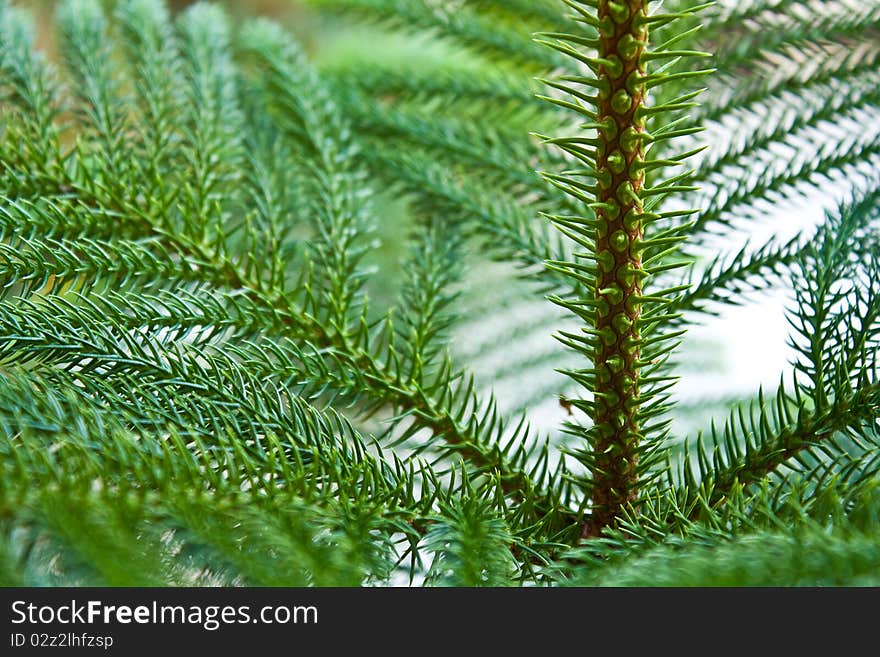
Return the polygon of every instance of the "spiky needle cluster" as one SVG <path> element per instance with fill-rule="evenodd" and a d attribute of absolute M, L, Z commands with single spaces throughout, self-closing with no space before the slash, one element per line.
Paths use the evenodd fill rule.
<path fill-rule="evenodd" d="M 40 52 L 28 10 L 0 2 L 0 584 L 352 584 L 411 581 L 445 585 L 560 584 L 877 584 L 880 580 L 880 385 L 877 374 L 880 339 L 880 105 L 880 2 L 721 1 L 710 7 L 691 0 L 312 0 L 402 34 L 403 58 L 373 47 L 315 65 L 287 31 L 262 19 L 236 27 L 218 7 L 200 3 L 173 17 L 161 0 L 119 0 L 109 13 L 98 0 L 59 1 L 51 60 Z M 774 287 L 788 289 L 792 375 L 774 393 L 735 400 L 729 418 L 687 440 L 687 407 L 671 397 L 672 384 L 695 357 L 686 328 Z M 820 226 L 753 248 L 741 242 L 742 229 L 804 194 L 829 201 Z M 560 394 L 568 415 L 545 436 L 527 421 Z M 703 51 L 716 52 L 708 76 Z M 710 409 L 726 413 L 726 396 Z"/>

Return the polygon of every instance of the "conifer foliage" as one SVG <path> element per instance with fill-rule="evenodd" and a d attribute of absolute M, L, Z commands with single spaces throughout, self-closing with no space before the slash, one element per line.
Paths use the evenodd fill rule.
<path fill-rule="evenodd" d="M 161 0 L 62 0 L 54 13 L 53 54 L 41 51 L 27 7 L 0 0 L 0 583 L 7 585 L 354 585 L 408 582 L 436 585 L 859 585 L 880 583 L 880 239 L 880 3 L 652 0 L 314 0 L 316 11 L 430 43 L 453 56 L 446 62 L 357 61 L 317 67 L 290 33 L 263 18 L 235 25 L 219 6 L 199 3 L 173 17 Z M 679 351 L 690 326 L 772 288 L 788 289 L 792 363 L 776 389 L 733 404 L 729 416 L 690 437 L 677 430 Z M 492 394 L 454 339 L 462 328 L 492 321 L 507 332 L 497 352 L 534 400 L 547 396 L 530 372 L 558 368 L 568 377 L 566 422 L 544 435 Z M 786 239 L 742 247 L 736 238 L 805 197 L 825 204 L 824 220 Z M 511 347 L 540 331 L 557 336 L 556 349 L 522 358 Z M 473 280 L 497 287 L 476 295 Z"/>

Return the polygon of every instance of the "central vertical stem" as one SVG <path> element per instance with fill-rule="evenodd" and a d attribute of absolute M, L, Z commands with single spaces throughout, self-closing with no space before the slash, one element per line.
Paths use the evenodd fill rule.
<path fill-rule="evenodd" d="M 594 366 L 596 371 L 593 452 L 595 458 L 593 472 L 593 512 L 584 530 L 585 537 L 598 535 L 604 527 L 614 524 L 627 505 L 635 501 L 638 490 L 637 465 L 641 437 L 638 418 L 640 337 L 639 328 L 643 275 L 640 248 L 643 232 L 641 191 L 644 179 L 644 119 L 639 111 L 644 102 L 644 89 L 640 79 L 646 74 L 640 61 L 647 39 L 647 0 L 598 1 L 600 79 L 607 83 L 599 92 L 597 120 L 599 136 L 596 160 L 597 182 L 597 218 L 596 251 L 598 262 L 595 293 L 597 341 Z"/>

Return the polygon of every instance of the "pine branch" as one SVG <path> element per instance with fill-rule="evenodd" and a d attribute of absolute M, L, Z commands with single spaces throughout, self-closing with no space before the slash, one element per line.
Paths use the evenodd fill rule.
<path fill-rule="evenodd" d="M 356 342 L 345 341 L 314 318 L 295 312 L 285 296 L 265 297 L 228 261 L 219 261 L 199 249 L 188 253 L 195 277 L 226 283 L 255 305 L 261 314 L 283 325 L 284 330 L 320 347 L 320 358 L 335 364 L 331 370 L 324 366 L 308 371 L 312 384 L 333 385 L 344 390 L 352 385 L 350 378 L 334 372 L 358 371 L 358 389 L 367 392 L 379 403 L 390 403 L 416 420 L 416 427 L 429 428 L 437 438 L 445 440 L 456 453 L 467 456 L 487 472 L 499 471 L 505 488 L 513 494 L 529 498 L 539 486 L 525 471 L 525 462 L 529 454 L 521 445 L 508 461 L 506 454 L 524 437 L 522 424 L 508 439 L 506 425 L 495 417 L 491 402 L 483 411 L 470 390 L 457 395 L 447 395 L 451 382 L 460 377 L 447 369 L 441 371 L 431 387 L 426 381 L 406 382 L 400 371 L 393 372 L 377 359 L 369 344 L 364 344 L 361 336 L 356 336 Z M 30 351 L 37 349 L 37 341 L 53 335 L 48 350 L 67 345 L 94 354 L 106 354 L 98 360 L 120 361 L 126 367 L 131 361 L 131 354 L 114 356 L 117 339 L 122 337 L 127 347 L 142 351 L 143 347 L 120 331 L 116 339 L 92 344 L 78 333 L 59 335 L 50 317 L 65 313 L 63 303 L 48 313 L 22 312 L 17 305 L 10 307 L 9 322 L 10 337 L 28 335 L 27 344 Z M 160 312 L 154 309 L 133 324 L 140 328 L 176 325 L 186 337 L 194 330 L 208 336 L 235 323 L 252 326 L 253 310 L 220 318 L 215 309 L 205 318 L 188 309 L 181 315 L 166 315 L 173 309 L 166 306 Z M 74 311 L 80 326 L 97 326 L 115 317 L 127 325 L 131 323 L 133 308 L 112 310 L 106 305 L 90 318 L 81 317 L 88 309 Z M 107 253 L 95 244 L 94 271 L 128 277 L 125 264 L 106 263 Z M 50 269 L 44 269 L 41 277 L 60 274 L 83 267 L 78 255 L 71 254 L 67 263 L 60 261 Z M 143 250 L 132 252 L 131 270 L 143 269 L 146 262 L 162 262 Z M 152 347 L 139 358 L 140 366 L 151 367 Z M 549 513 L 555 503 L 544 497 L 544 513 Z M 508 441 L 506 451 L 498 448 L 502 436 Z M 70 357 L 63 350 L 54 357 L 64 360 Z M 289 360 L 298 361 L 302 351 L 295 351 Z M 33 262 L 38 269 L 44 266 L 40 257 Z M 6 349 L 15 350 L 15 342 L 7 342 Z M 28 271 L 28 277 L 36 276 L 36 272 Z M 23 272 L 19 264 L 15 272 Z"/>
<path fill-rule="evenodd" d="M 424 148 L 426 165 L 435 167 L 439 159 L 449 162 L 448 168 L 460 167 L 465 175 L 487 177 L 521 196 L 534 195 L 554 203 L 565 205 L 568 198 L 539 184 L 540 180 L 533 165 L 537 160 L 548 166 L 562 162 L 553 162 L 548 153 L 539 150 L 527 141 L 522 131 L 495 128 L 492 124 L 473 119 L 463 120 L 431 119 L 370 104 L 365 98 L 355 96 L 345 103 L 346 114 L 350 117 L 359 134 L 368 139 L 368 151 L 379 150 L 387 152 L 400 141 L 398 145 L 407 147 L 408 157 L 414 161 L 422 155 L 415 149 Z M 391 170 L 386 174 L 393 180 L 397 170 Z M 378 157 L 372 156 L 371 161 L 382 162 Z"/>
<path fill-rule="evenodd" d="M 842 2 L 817 2 L 813 1 L 797 6 L 778 4 L 761 8 L 757 5 L 747 8 L 740 6 L 711 22 L 714 32 L 722 38 L 717 50 L 715 63 L 720 69 L 729 70 L 752 63 L 757 52 L 762 54 L 782 50 L 785 45 L 808 40 L 815 42 L 850 39 L 862 39 L 880 26 L 880 5 L 870 1 L 858 3 Z M 718 30 L 725 26 L 736 28 L 725 33 Z"/>
<path fill-rule="evenodd" d="M 743 303 L 743 295 L 748 292 L 764 290 L 771 286 L 774 278 L 781 278 L 796 261 L 802 250 L 801 237 L 797 236 L 781 246 L 773 240 L 754 250 L 747 245 L 733 256 L 725 260 L 724 256 L 718 256 L 706 267 L 699 280 L 677 300 L 671 304 L 671 309 L 680 312 L 693 312 L 715 314 L 709 304 L 730 304 L 737 305 Z"/>
<path fill-rule="evenodd" d="M 735 485 L 755 483 L 805 451 L 834 441 L 840 432 L 861 433 L 863 427 L 876 421 L 878 397 L 874 343 L 880 331 L 880 297 L 877 293 L 877 283 L 880 272 L 876 258 L 852 260 L 864 232 L 877 217 L 877 190 L 839 209 L 811 243 L 797 257 L 801 277 L 795 281 L 798 306 L 792 314 L 792 323 L 805 339 L 795 344 L 804 359 L 795 365 L 807 378 L 807 382 L 795 381 L 793 399 L 780 385 L 770 417 L 761 399 L 756 413 L 750 413 L 747 421 L 742 408 L 737 411 L 720 438 L 713 431 L 714 455 L 712 464 L 702 445 L 698 448 L 701 476 L 711 478 L 709 503 L 718 503 Z M 685 462 L 684 481 L 691 487 L 699 487 L 699 479 L 689 472 L 689 456 Z M 718 449 L 720 445 L 727 452 L 726 460 L 722 461 Z M 850 280 L 852 285 L 839 288 L 840 282 Z M 838 310 L 842 301 L 845 311 Z M 735 428 L 737 419 L 741 432 Z"/>
<path fill-rule="evenodd" d="M 287 478 L 298 467 L 293 463 L 273 479 L 241 467 L 247 464 L 237 451 L 212 450 L 191 453 L 182 441 L 171 439 L 145 451 L 143 443 L 103 422 L 101 435 L 80 406 L 75 411 L 78 423 L 60 424 L 54 435 L 65 438 L 56 454 L 46 449 L 29 429 L 12 445 L 0 440 L 0 463 L 4 473 L 0 504 L 17 506 L 21 521 L 30 523 L 33 531 L 53 534 L 64 549 L 61 568 L 70 568 L 73 554 L 104 583 L 192 583 L 193 570 L 159 568 L 148 560 L 171 558 L 176 550 L 196 551 L 198 563 L 213 553 L 221 558 L 209 559 L 205 566 L 221 573 L 224 561 L 234 568 L 229 578 L 244 576 L 251 584 L 278 582 L 281 575 L 288 583 L 356 584 L 362 581 L 366 564 L 379 574 L 379 561 L 388 562 L 387 545 L 373 536 L 358 535 L 357 511 L 347 511 L 326 494 L 324 499 L 297 498 L 298 477 Z M 265 549 L 266 558 L 256 559 L 241 550 L 243 537 Z M 94 451 L 94 440 L 102 435 L 107 442 L 99 453 Z M 377 495 L 371 503 L 381 507 L 382 498 Z M 237 437 L 229 436 L 227 445 L 232 448 Z M 383 536 L 396 525 L 381 527 Z M 47 434 L 45 421 L 36 431 Z M 9 410 L 7 396 L 0 407 Z M 302 475 L 312 467 L 300 465 Z M 55 412 L 63 411 L 56 398 Z M 288 462 L 283 455 L 277 466 Z M 49 417 L 40 409 L 39 417 Z M 174 537 L 170 543 L 165 531 Z"/>
<path fill-rule="evenodd" d="M 142 193 L 146 200 L 143 209 L 168 229 L 172 229 L 171 210 L 178 194 L 177 185 L 185 182 L 174 180 L 169 174 L 181 154 L 178 144 L 182 137 L 175 121 L 185 107 L 192 107 L 183 90 L 183 73 L 178 56 L 178 46 L 168 10 L 162 0 L 129 0 L 118 4 L 116 10 L 121 42 L 131 69 L 136 94 L 134 129 L 140 133 L 141 148 L 136 163 L 142 183 Z M 199 172 L 195 179 L 200 180 L 205 178 L 204 172 Z"/>
<path fill-rule="evenodd" d="M 192 178 L 181 181 L 181 233 L 214 249 L 223 249 L 226 230 L 224 209 L 234 203 L 235 197 L 229 191 L 235 189 L 239 181 L 243 153 L 241 141 L 242 119 L 237 97 L 236 71 L 231 55 L 232 36 L 227 17 L 219 7 L 198 3 L 186 11 L 179 22 L 184 77 L 185 81 L 183 133 L 181 153 Z M 165 48 L 174 46 L 166 42 Z"/>
<path fill-rule="evenodd" d="M 737 586 L 871 586 L 877 583 L 876 571 L 880 558 L 880 545 L 873 534 L 828 533 L 815 530 L 794 532 L 766 531 L 708 545 L 696 543 L 674 546 L 663 546 L 616 567 L 602 570 L 595 574 L 585 572 L 569 584 L 581 586 L 687 586 L 710 587 Z"/>
<path fill-rule="evenodd" d="M 679 74 L 663 71 L 648 73 L 648 62 L 700 54 L 687 51 L 649 50 L 649 26 L 674 21 L 680 15 L 649 14 L 646 2 L 569 2 L 581 20 L 597 29 L 598 40 L 553 33 L 546 44 L 587 66 L 595 76 L 568 76 L 553 85 L 574 97 L 571 106 L 592 121 L 585 126 L 597 136 L 548 139 L 584 164 L 587 170 L 547 175 L 548 180 L 596 211 L 596 218 L 569 216 L 550 217 L 560 230 L 588 251 L 580 257 L 593 262 L 553 261 L 548 265 L 580 283 L 587 294 L 576 299 L 550 298 L 576 315 L 586 324 L 581 332 L 561 332 L 560 341 L 592 360 L 592 368 L 566 370 L 567 375 L 593 392 L 593 400 L 572 400 L 572 404 L 589 415 L 594 425 L 587 429 L 571 423 L 568 431 L 582 438 L 584 445 L 572 454 L 585 465 L 591 477 L 580 481 L 593 512 L 584 528 L 584 536 L 597 536 L 639 499 L 639 489 L 656 460 L 645 434 L 662 433 L 666 423 L 651 425 L 647 421 L 667 410 L 662 394 L 664 378 L 651 376 L 671 349 L 663 334 L 648 338 L 652 328 L 666 318 L 665 309 L 675 289 L 648 295 L 643 290 L 644 279 L 658 271 L 651 264 L 670 254 L 681 237 L 674 232 L 645 239 L 645 226 L 660 216 L 645 210 L 671 192 L 687 190 L 678 176 L 650 187 L 645 185 L 645 172 L 665 163 L 647 158 L 649 143 L 676 136 L 659 130 L 647 132 L 647 117 L 678 108 L 680 103 L 648 108 L 646 91 L 665 82 L 698 75 L 701 71 Z M 595 90 L 595 96 L 586 95 L 581 89 Z M 595 50 L 595 58 L 583 51 Z M 651 382 L 661 386 L 651 391 Z"/>
<path fill-rule="evenodd" d="M 338 10 L 354 13 L 410 31 L 418 29 L 451 41 L 491 58 L 513 63 L 533 70 L 544 71 L 567 65 L 565 60 L 530 42 L 529 34 L 491 23 L 478 12 L 461 7 L 446 9 L 435 6 L 425 0 L 312 0 L 313 4 Z"/>
<path fill-rule="evenodd" d="M 26 15 L 3 2 L 0 6 L 0 102 L 12 114 L 4 126 L 5 132 L 0 160 L 4 166 L 0 170 L 5 188 L 17 189 L 23 192 L 40 188 L 57 175 L 61 159 L 60 135 L 56 123 L 59 113 L 59 88 L 52 71 L 43 58 L 33 51 L 33 25 Z"/>
<path fill-rule="evenodd" d="M 782 94 L 775 98 L 738 109 L 728 114 L 746 125 L 751 125 L 759 115 L 762 119 L 762 124 L 747 134 L 737 135 L 727 144 L 724 150 L 715 150 L 702 162 L 695 175 L 695 181 L 709 181 L 723 173 L 726 166 L 745 166 L 770 145 L 788 142 L 794 144 L 799 142 L 799 132 L 809 137 L 807 129 L 818 130 L 827 122 L 843 119 L 862 110 L 868 109 L 878 101 L 877 75 L 873 71 L 842 84 L 838 79 L 822 84 L 811 84 L 795 92 Z"/>
<path fill-rule="evenodd" d="M 460 215 L 467 219 L 472 231 L 477 235 L 488 233 L 499 239 L 491 241 L 491 248 L 501 258 L 513 259 L 526 268 L 543 268 L 547 260 L 565 259 L 568 248 L 560 237 L 548 231 L 545 224 L 536 224 L 533 215 L 518 205 L 502 199 L 495 199 L 478 183 L 453 178 L 446 170 L 421 158 L 389 154 L 383 151 L 373 151 L 367 156 L 385 171 L 396 171 L 394 182 L 403 185 L 409 194 L 419 201 L 417 207 L 441 216 Z M 540 275 L 549 279 L 548 284 L 566 288 L 572 283 L 551 271 Z"/>
<path fill-rule="evenodd" d="M 743 78 L 731 73 L 716 75 L 709 89 L 716 92 L 707 94 L 707 100 L 694 114 L 694 119 L 704 122 L 718 119 L 732 110 L 770 99 L 780 94 L 791 93 L 835 80 L 844 80 L 875 70 L 880 56 L 880 50 L 872 44 L 853 49 L 846 42 L 822 43 L 807 42 L 789 45 L 784 60 L 801 62 L 803 66 L 779 68 L 778 62 L 770 62 L 777 74 L 772 76 L 760 75 Z"/>
<path fill-rule="evenodd" d="M 874 383 L 864 385 L 852 398 L 841 400 L 830 407 L 814 413 L 802 412 L 795 416 L 789 408 L 791 401 L 782 388 L 777 392 L 773 416 L 768 416 L 762 400 L 756 412 L 746 416 L 742 409 L 735 411 L 725 428 L 723 436 L 713 435 L 711 459 L 701 442 L 696 449 L 702 475 L 698 477 L 690 472 L 689 460 L 691 456 L 686 449 L 684 481 L 691 490 L 707 490 L 706 505 L 711 506 L 722 503 L 734 488 L 759 482 L 788 462 L 802 458 L 801 454 L 815 448 L 829 445 L 833 448 L 835 438 L 839 433 L 851 430 L 858 431 L 861 424 L 874 421 L 880 388 Z M 726 455 L 722 460 L 721 448 Z"/>
<path fill-rule="evenodd" d="M 370 37 L 395 30 L 410 46 L 427 37 L 432 58 L 393 65 L 384 47 L 319 73 L 289 34 L 262 20 L 237 28 L 220 8 L 200 4 L 173 17 L 161 0 L 119 0 L 108 13 L 97 0 L 64 0 L 57 12 L 57 69 L 38 50 L 29 13 L 0 0 L 0 426 L 0 582 L 21 585 L 388 585 L 409 565 L 410 581 L 446 585 L 562 584 L 609 585 L 657 581 L 673 584 L 868 583 L 875 563 L 880 462 L 880 246 L 877 225 L 877 3 L 751 1 L 708 8 L 690 0 L 460 0 L 319 0 L 316 4 L 373 22 Z M 675 350 L 691 320 L 790 279 L 791 373 L 771 396 L 713 395 L 713 409 L 673 398 Z M 860 195 L 825 217 L 814 234 L 713 255 L 702 271 L 686 260 L 706 250 L 711 232 L 729 233 L 735 218 L 755 219 L 801 193 L 828 196 L 844 179 Z M 731 406 L 729 419 L 687 443 L 673 421 Z M 561 435 L 545 436 L 528 422 L 563 418 Z M 718 49 L 715 76 L 702 67 L 704 42 Z M 695 182 L 704 185 L 705 210 L 688 210 Z M 715 148 L 687 170 L 707 133 Z M 810 560 L 797 556 L 799 541 L 812 547 Z M 534 296 L 550 291 L 553 313 Z"/>
<path fill-rule="evenodd" d="M 108 24 L 97 0 L 68 0 L 59 7 L 58 22 L 61 34 L 64 59 L 73 77 L 78 112 L 83 130 L 75 151 L 79 154 L 77 164 L 84 169 L 74 176 L 94 197 L 101 199 L 104 205 L 117 208 L 123 206 L 133 193 L 133 165 L 124 148 L 125 134 L 130 129 L 125 102 L 121 94 L 120 81 L 114 73 Z"/>
<path fill-rule="evenodd" d="M 427 576 L 430 583 L 449 586 L 502 586 L 509 582 L 516 568 L 509 546 L 515 541 L 490 500 L 482 500 L 475 496 L 473 491 L 466 488 L 466 496 L 443 509 L 444 513 L 431 528 L 425 538 L 425 550 L 433 553 L 434 557 Z"/>
<path fill-rule="evenodd" d="M 401 294 L 402 299 L 401 312 L 402 325 L 398 328 L 400 349 L 404 351 L 404 360 L 411 370 L 406 378 L 414 385 L 419 385 L 428 379 L 427 372 L 453 368 L 447 356 L 443 363 L 443 350 L 449 339 L 449 331 L 454 321 L 452 306 L 458 296 L 449 289 L 460 277 L 460 261 L 463 246 L 457 227 L 428 219 L 419 229 L 406 270 L 412 273 Z"/>
<path fill-rule="evenodd" d="M 312 310 L 318 317 L 326 319 L 343 341 L 347 341 L 351 323 L 360 320 L 362 273 L 359 269 L 359 262 L 364 252 L 363 242 L 370 231 L 364 199 L 369 194 L 355 163 L 359 153 L 348 144 L 348 130 L 327 90 L 306 63 L 302 54 L 292 45 L 279 27 L 267 22 L 256 22 L 248 25 L 242 36 L 245 49 L 267 73 L 264 80 L 273 96 L 269 108 L 279 113 L 279 123 L 313 163 L 314 207 L 317 235 L 312 247 L 316 271 L 309 284 L 316 292 Z"/>
<path fill-rule="evenodd" d="M 501 120 L 529 120 L 549 114 L 547 106 L 527 91 L 532 83 L 528 77 L 507 73 L 472 71 L 466 68 L 422 63 L 418 65 L 400 64 L 384 67 L 375 63 L 350 62 L 341 67 L 324 70 L 324 77 L 332 83 L 341 99 L 353 92 L 369 96 L 378 101 L 389 101 L 396 106 L 412 107 L 424 113 L 428 107 L 442 114 L 455 113 L 472 119 L 491 117 Z"/>
<path fill-rule="evenodd" d="M 754 206 L 761 200 L 777 194 L 796 193 L 798 185 L 805 183 L 819 184 L 823 179 L 827 180 L 838 171 L 845 171 L 864 162 L 869 164 L 875 161 L 880 151 L 880 133 L 855 135 L 839 142 L 823 145 L 818 153 L 809 158 L 805 157 L 799 158 L 780 171 L 769 170 L 762 173 L 755 179 L 748 179 L 737 185 L 729 185 L 723 189 L 718 189 L 710 200 L 705 210 L 698 215 L 693 228 L 695 232 L 702 231 L 715 222 L 726 223 L 731 212 L 740 208 Z"/>

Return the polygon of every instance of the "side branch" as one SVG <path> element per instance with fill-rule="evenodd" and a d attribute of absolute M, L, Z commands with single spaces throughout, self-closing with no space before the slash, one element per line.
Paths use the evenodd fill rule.
<path fill-rule="evenodd" d="M 793 422 L 784 424 L 771 433 L 764 417 L 761 423 L 761 436 L 756 439 L 758 445 L 751 445 L 739 458 L 732 460 L 722 467 L 716 467 L 711 474 L 712 479 L 708 497 L 708 505 L 713 506 L 723 501 L 735 487 L 760 482 L 784 464 L 807 450 L 832 439 L 834 435 L 860 422 L 868 422 L 876 419 L 878 406 L 880 402 L 880 384 L 875 383 L 860 388 L 850 400 L 837 402 L 824 412 L 817 415 L 806 415 Z M 692 490 L 698 490 L 699 482 L 693 481 Z"/>

